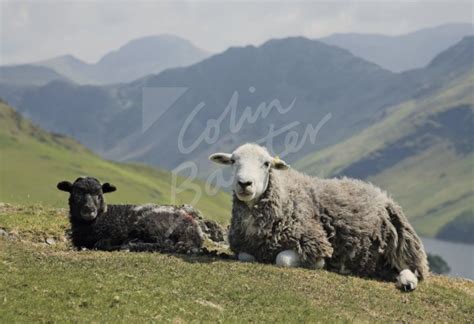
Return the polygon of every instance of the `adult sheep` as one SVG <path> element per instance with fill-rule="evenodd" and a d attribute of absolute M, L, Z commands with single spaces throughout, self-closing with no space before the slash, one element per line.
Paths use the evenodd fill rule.
<path fill-rule="evenodd" d="M 92 249 L 107 250 L 127 249 L 133 251 L 154 251 L 184 253 L 198 253 L 203 252 L 203 243 L 206 238 L 216 241 L 223 240 L 225 231 L 215 222 L 203 219 L 198 211 L 189 205 L 176 206 L 145 204 L 147 205 L 106 205 L 103 194 L 115 191 L 116 187 L 108 183 L 101 184 L 98 180 L 92 177 L 80 177 L 73 183 L 66 181 L 58 182 L 57 189 L 70 193 L 69 200 L 69 208 L 72 242 L 75 247 Z"/>
<path fill-rule="evenodd" d="M 240 260 L 254 260 L 286 266 L 302 266 L 310 268 L 326 268 L 340 273 L 382 278 L 388 280 L 397 280 L 400 288 L 409 291 L 415 289 L 419 280 L 423 279 L 428 273 L 427 259 L 422 243 L 404 215 L 401 208 L 384 192 L 371 184 L 350 178 L 334 179 L 321 179 L 305 175 L 292 169 L 282 160 L 272 157 L 265 148 L 255 144 L 245 144 L 236 149 L 232 154 L 217 153 L 210 156 L 210 160 L 220 164 L 233 166 L 233 204 L 229 238 L 230 247 Z"/>

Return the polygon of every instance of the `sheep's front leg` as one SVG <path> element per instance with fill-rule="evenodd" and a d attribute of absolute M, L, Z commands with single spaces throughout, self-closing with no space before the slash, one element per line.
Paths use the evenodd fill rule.
<path fill-rule="evenodd" d="M 277 266 L 286 267 L 298 267 L 302 265 L 301 259 L 300 257 L 295 251 L 291 250 L 287 250 L 280 252 L 277 256 L 275 262 Z M 324 258 L 318 258 L 313 264 L 315 269 L 320 269 L 324 267 L 325 263 Z"/>
<path fill-rule="evenodd" d="M 416 275 L 410 270 L 409 269 L 406 269 L 402 270 L 397 278 L 397 286 L 404 291 L 411 291 L 415 290 L 418 284 L 418 279 Z"/>
<path fill-rule="evenodd" d="M 330 243 L 325 232 L 322 227 L 321 223 L 314 221 L 305 225 L 303 232 L 300 238 L 296 249 L 300 257 L 302 266 L 313 269 L 319 269 L 324 267 L 325 263 L 325 258 L 331 258 L 333 253 L 333 248 Z"/>
<path fill-rule="evenodd" d="M 286 250 L 281 252 L 277 255 L 276 260 L 275 262 L 277 266 L 286 267 L 297 267 L 301 264 L 299 255 L 294 251 L 292 250 Z"/>

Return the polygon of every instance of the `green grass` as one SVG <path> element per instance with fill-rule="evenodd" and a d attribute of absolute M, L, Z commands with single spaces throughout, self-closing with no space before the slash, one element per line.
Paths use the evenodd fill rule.
<path fill-rule="evenodd" d="M 105 200 L 109 203 L 154 203 L 163 204 L 176 203 L 192 203 L 195 196 L 195 190 L 184 190 L 173 199 L 172 188 L 172 176 L 169 172 L 140 165 L 124 164 L 103 160 L 70 138 L 51 134 L 40 129 L 21 117 L 5 104 L 0 103 L 0 201 L 12 203 L 27 204 L 41 204 L 59 207 L 67 207 L 67 194 L 57 190 L 56 185 L 59 181 L 66 180 L 74 181 L 80 175 L 92 175 L 104 182 L 109 181 L 118 187 L 117 192 L 107 195 Z M 204 183 L 196 181 L 192 184 L 199 188 L 202 194 L 195 205 L 203 212 L 206 217 L 225 223 L 229 221 L 231 201 L 229 195 L 223 192 L 219 192 L 214 196 L 208 195 L 204 189 Z M 176 182 L 180 188 L 185 179 L 179 177 Z"/>
<path fill-rule="evenodd" d="M 394 166 L 383 170 L 367 179 L 390 193 L 402 206 L 407 216 L 421 235 L 434 236 L 447 223 L 453 220 L 461 213 L 474 210 L 474 155 L 458 155 L 443 141 L 427 150 L 418 152 Z M 464 105 L 472 105 L 474 98 L 472 92 L 474 88 L 474 71 L 471 71 L 433 94 L 406 102 L 388 109 L 386 117 L 348 140 L 309 155 L 296 163 L 295 168 L 317 176 L 325 177 L 337 174 L 346 167 L 412 132 L 430 115 L 442 112 L 452 107 Z"/>
<path fill-rule="evenodd" d="M 2 205 L 0 209 L 0 227 L 10 233 L 10 238 L 0 238 L 0 322 L 187 322 L 191 321 L 222 322 L 355 322 L 470 322 L 474 316 L 474 282 L 432 275 L 413 293 L 408 294 L 398 291 L 393 284 L 320 271 L 301 269 L 281 269 L 271 265 L 249 264 L 198 257 L 145 253 L 73 251 L 63 233 L 67 228 L 66 211 L 47 207 Z M 48 237 L 56 237 L 57 245 L 47 245 L 43 240 Z"/>
<path fill-rule="evenodd" d="M 473 180 L 474 160 L 474 153 L 459 159 L 449 148 L 441 147 L 433 147 L 432 149 L 405 161 L 367 180 L 373 182 L 390 191 L 395 199 L 400 202 L 411 219 L 413 224 L 422 236 L 435 236 L 442 226 L 453 220 L 461 213 L 473 210 L 474 206 L 473 200 L 474 194 Z"/>

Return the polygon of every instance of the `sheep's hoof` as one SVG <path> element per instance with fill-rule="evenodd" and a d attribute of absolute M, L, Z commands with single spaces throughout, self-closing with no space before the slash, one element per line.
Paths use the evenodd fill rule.
<path fill-rule="evenodd" d="M 245 252 L 239 252 L 238 255 L 238 260 L 242 262 L 255 262 L 255 257 Z"/>
<path fill-rule="evenodd" d="M 300 259 L 297 253 L 292 250 L 286 250 L 279 253 L 276 258 L 276 264 L 277 266 L 286 267 L 298 267 L 300 263 Z"/>
<path fill-rule="evenodd" d="M 316 270 L 321 269 L 325 266 L 325 262 L 324 258 L 320 258 L 318 259 L 317 259 L 314 265 L 314 267 Z"/>
<path fill-rule="evenodd" d="M 403 291 L 408 292 L 412 291 L 416 289 L 418 283 L 418 279 L 414 273 L 412 271 L 408 269 L 403 269 L 405 270 L 402 270 L 397 278 L 397 284 L 399 288 Z"/>

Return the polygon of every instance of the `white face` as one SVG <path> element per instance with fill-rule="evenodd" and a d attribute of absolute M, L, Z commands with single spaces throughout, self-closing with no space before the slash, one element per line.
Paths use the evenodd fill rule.
<path fill-rule="evenodd" d="M 232 154 L 224 153 L 216 153 L 210 156 L 210 160 L 223 165 L 230 165 L 233 170 L 233 190 L 239 200 L 249 203 L 255 202 L 265 191 L 268 185 L 270 169 L 273 168 L 282 170 L 288 168 L 288 165 L 283 161 L 272 157 L 265 148 L 254 144 L 244 144 L 235 150 Z"/>

